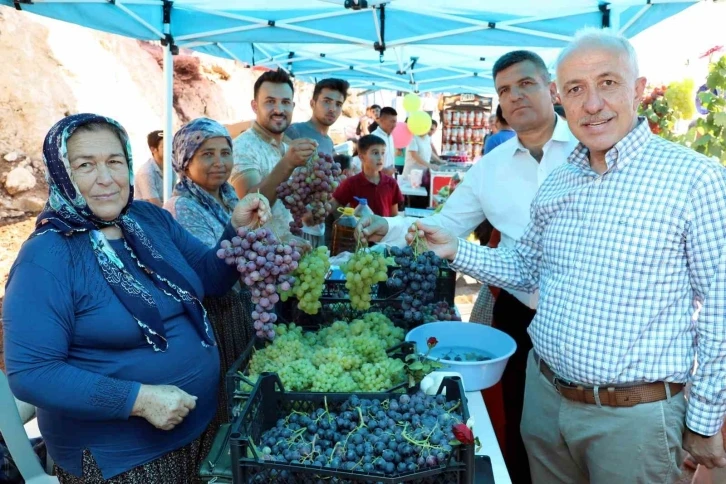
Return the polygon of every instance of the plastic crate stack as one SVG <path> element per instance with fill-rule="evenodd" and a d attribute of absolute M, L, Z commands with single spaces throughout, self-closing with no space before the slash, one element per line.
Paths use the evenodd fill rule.
<path fill-rule="evenodd" d="M 276 374 L 267 374 L 260 377 L 244 408 L 231 424 L 230 445 L 233 480 L 235 484 L 261 483 L 300 484 L 323 482 L 342 484 L 346 483 L 371 482 L 386 484 L 394 484 L 406 482 L 428 484 L 468 484 L 474 481 L 474 445 L 461 445 L 454 447 L 448 459 L 434 466 L 412 471 L 385 475 L 379 472 L 365 472 L 358 466 L 351 470 L 308 464 L 289 463 L 272 460 L 265 455 L 264 444 L 261 439 L 264 432 L 276 426 L 278 421 L 293 413 L 308 414 L 318 409 L 335 411 L 354 394 L 322 394 L 286 392 Z M 457 402 L 465 422 L 470 418 L 460 379 L 446 377 L 439 390 L 447 402 Z M 364 398 L 382 401 L 400 398 L 399 393 L 365 394 Z"/>

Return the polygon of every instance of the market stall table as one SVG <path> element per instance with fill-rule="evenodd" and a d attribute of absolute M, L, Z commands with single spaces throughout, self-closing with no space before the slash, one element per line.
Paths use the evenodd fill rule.
<path fill-rule="evenodd" d="M 469 414 L 474 420 L 474 435 L 480 439 L 481 447 L 476 455 L 485 455 L 490 458 L 494 480 L 494 484 L 511 484 L 511 480 L 509 475 L 486 407 L 483 398 L 481 391 L 466 392 L 468 403 Z"/>
<path fill-rule="evenodd" d="M 427 195 L 425 188 L 421 187 L 415 188 L 411 185 L 409 181 L 400 177 L 397 180 L 399 187 L 401 191 L 404 196 L 422 196 L 426 197 Z"/>
<path fill-rule="evenodd" d="M 403 213 L 403 216 L 408 217 L 420 218 L 424 218 L 432 215 L 435 213 L 434 209 L 428 209 L 430 208 L 424 209 L 418 208 L 406 207 Z"/>

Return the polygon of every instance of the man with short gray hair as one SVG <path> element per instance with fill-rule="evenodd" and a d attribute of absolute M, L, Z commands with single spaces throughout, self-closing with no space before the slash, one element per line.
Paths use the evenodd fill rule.
<path fill-rule="evenodd" d="M 639 75 L 636 55 L 627 39 L 606 30 L 585 30 L 562 52 L 557 63 L 557 85 L 570 129 L 580 142 L 568 159 L 545 180 L 532 204 L 532 222 L 513 248 L 490 249 L 459 240 L 440 227 L 417 221 L 418 233 L 437 254 L 452 261 L 452 268 L 490 284 L 526 291 L 541 290 L 538 311 L 528 330 L 533 344 L 528 366 L 522 430 L 534 483 L 672 483 L 679 478 L 682 446 L 706 467 L 725 467 L 726 456 L 720 431 L 726 406 L 726 170 L 713 160 L 650 133 L 647 121 L 636 114 L 647 81 Z M 691 322 L 696 300 L 703 304 L 696 323 Z M 693 382 L 689 401 L 685 401 L 683 387 L 689 379 Z"/>
<path fill-rule="evenodd" d="M 554 114 L 553 103 L 556 98 L 556 87 L 542 58 L 533 51 L 515 50 L 502 55 L 492 66 L 492 75 L 499 100 L 499 109 L 517 134 L 480 159 L 467 173 L 465 178 L 448 199 L 441 212 L 427 217 L 427 222 L 445 227 L 456 235 L 466 237 L 486 219 L 501 233 L 500 247 L 512 247 L 524 233 L 530 221 L 530 206 L 539 188 L 556 168 L 563 164 L 577 144 L 565 121 Z M 515 353 L 510 357 L 501 380 L 505 426 L 503 453 L 513 484 L 529 484 L 530 480 L 527 455 L 520 431 L 525 389 L 525 377 L 529 352 L 533 346 L 527 331 L 537 307 L 537 295 L 507 289 L 500 291 L 493 309 L 496 326 L 514 339 L 517 346 Z M 361 218 L 359 229 L 368 240 L 389 244 L 403 244 L 406 231 L 415 219 L 404 217 L 376 217 Z"/>

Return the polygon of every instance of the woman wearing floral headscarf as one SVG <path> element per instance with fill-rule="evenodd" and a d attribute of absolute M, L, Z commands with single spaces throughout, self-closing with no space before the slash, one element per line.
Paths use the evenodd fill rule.
<path fill-rule="evenodd" d="M 133 170 L 127 134 L 114 120 L 91 114 L 71 115 L 57 123 L 46 136 L 43 149 L 50 193 L 48 203 L 38 219 L 35 231 L 23 246 L 10 272 L 3 309 L 6 366 L 12 391 L 20 399 L 38 407 L 39 427 L 57 467 L 60 483 L 187 483 L 195 479 L 200 437 L 216 411 L 219 358 L 215 339 L 201 299 L 206 295 L 223 295 L 238 281 L 237 272 L 215 256 L 216 248 L 209 249 L 187 233 L 168 213 L 148 203 L 133 201 Z M 256 224 L 269 218 L 269 204 L 261 197 L 246 198 L 237 205 L 222 237 L 231 238 L 236 227 Z"/>
<path fill-rule="evenodd" d="M 226 225 L 238 200 L 234 189 L 228 182 L 233 162 L 232 155 L 232 141 L 226 128 L 217 122 L 207 118 L 198 118 L 184 125 L 174 136 L 172 163 L 178 179 L 173 196 L 166 202 L 165 206 L 179 223 L 208 247 L 215 245 Z"/>
<path fill-rule="evenodd" d="M 217 122 L 207 118 L 198 118 L 186 124 L 175 134 L 173 142 L 173 165 L 179 179 L 172 196 L 164 206 L 181 225 L 208 247 L 214 247 L 228 223 L 238 199 L 232 186 L 227 182 L 233 165 L 232 141 L 226 128 Z M 237 286 L 222 297 L 207 297 L 203 302 L 207 310 L 219 346 L 220 358 L 220 380 L 217 418 L 210 424 L 210 431 L 203 436 L 202 447 L 205 453 L 211 445 L 216 431 L 221 423 L 228 421 L 225 397 L 225 374 L 248 345 L 254 334 L 251 316 L 253 308 L 248 288 Z"/>

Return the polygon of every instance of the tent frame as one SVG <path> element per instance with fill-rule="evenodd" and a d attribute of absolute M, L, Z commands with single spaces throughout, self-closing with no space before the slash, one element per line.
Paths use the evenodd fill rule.
<path fill-rule="evenodd" d="M 352 88 L 369 88 L 419 92 L 420 90 L 438 92 L 466 90 L 477 93 L 489 92 L 490 88 L 467 84 L 466 79 L 482 78 L 491 79 L 489 72 L 478 64 L 487 59 L 466 56 L 457 66 L 428 64 L 418 65 L 419 57 L 410 57 L 406 61 L 405 48 L 412 44 L 458 45 L 452 41 L 457 35 L 494 29 L 562 42 L 571 41 L 570 36 L 536 30 L 522 26 L 561 17 L 597 13 L 601 15 L 601 28 L 609 27 L 623 33 L 648 12 L 654 3 L 670 3 L 674 0 L 635 0 L 627 6 L 603 3 L 589 7 L 559 8 L 540 15 L 493 22 L 458 15 L 437 7 L 418 6 L 414 8 L 403 5 L 397 0 L 317 0 L 321 2 L 341 7 L 339 11 L 330 11 L 274 20 L 180 2 L 175 6 L 172 0 L 11 0 L 17 10 L 22 10 L 24 5 L 41 4 L 101 4 L 114 7 L 145 29 L 149 34 L 148 40 L 159 40 L 163 47 L 164 111 L 164 185 L 163 196 L 165 200 L 171 196 L 173 173 L 171 167 L 173 124 L 173 57 L 182 48 L 213 46 L 232 59 L 247 66 L 275 66 L 286 70 L 293 75 L 316 78 L 346 71 L 361 73 L 361 79 L 349 76 Z M 272 54 L 267 51 L 264 44 L 250 42 L 251 46 L 266 57 L 250 64 L 235 55 L 234 50 L 222 42 L 212 40 L 215 36 L 264 29 L 283 29 L 321 38 L 330 45 L 353 44 L 353 49 L 332 54 L 289 51 Z M 464 26 L 388 41 L 385 34 L 385 18 L 387 7 L 401 12 L 435 16 Z M 249 24 L 245 25 L 173 36 L 171 19 L 173 5 L 176 10 L 202 13 Z M 376 35 L 374 40 L 305 27 L 301 23 L 317 20 L 342 18 L 355 15 L 363 17 L 371 14 Z M 161 6 L 163 12 L 162 31 L 133 12 L 131 6 Z M 379 52 L 379 65 L 349 60 L 346 56 L 372 50 Z M 622 11 L 643 1 L 643 7 L 622 25 L 620 21 Z M 307 60 L 323 65 L 319 67 L 312 66 L 294 73 L 294 63 Z M 442 71 L 443 75 L 427 79 L 417 76 L 429 71 Z M 394 60 L 383 59 L 387 50 L 396 55 Z M 443 86 L 436 85 L 446 81 L 453 81 Z"/>

